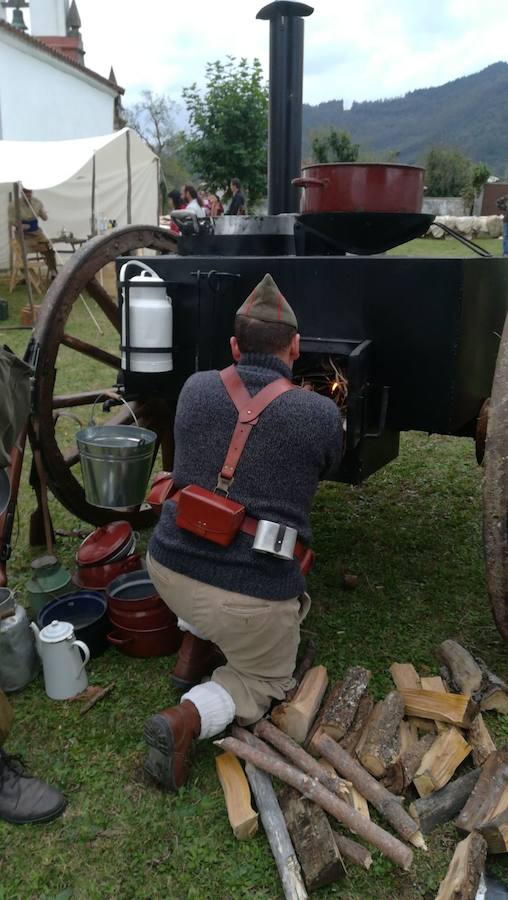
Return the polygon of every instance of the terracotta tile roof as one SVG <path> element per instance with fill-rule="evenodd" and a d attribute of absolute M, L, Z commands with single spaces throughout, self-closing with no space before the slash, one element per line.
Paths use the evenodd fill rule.
<path fill-rule="evenodd" d="M 67 56 L 50 47 L 42 41 L 34 37 L 23 32 L 4 21 L 0 19 L 0 31 L 4 31 L 20 40 L 22 42 L 41 51 L 90 77 L 119 94 L 124 94 L 124 89 L 115 83 L 93 71 L 80 63 L 72 60 Z"/>

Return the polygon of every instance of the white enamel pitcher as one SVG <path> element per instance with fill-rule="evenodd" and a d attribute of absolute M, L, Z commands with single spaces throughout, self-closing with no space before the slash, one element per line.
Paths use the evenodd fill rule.
<path fill-rule="evenodd" d="M 37 649 L 42 662 L 46 693 L 51 699 L 64 700 L 73 697 L 87 688 L 88 680 L 85 667 L 90 658 L 90 652 L 88 646 L 83 642 L 75 638 L 73 627 L 70 623 L 55 620 L 41 630 L 32 622 L 31 627 L 35 635 Z M 84 655 L 83 661 L 80 650 Z"/>

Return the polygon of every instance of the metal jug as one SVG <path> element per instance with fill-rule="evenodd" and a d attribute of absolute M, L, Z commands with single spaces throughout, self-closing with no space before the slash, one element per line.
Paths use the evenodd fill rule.
<path fill-rule="evenodd" d="M 0 607 L 8 614 L 0 613 L 0 688 L 6 692 L 17 691 L 22 689 L 38 674 L 39 664 L 26 612 L 22 605 L 16 604 L 12 592 L 8 589 L 1 589 L 0 596 Z M 14 600 L 14 609 L 11 608 Z"/>
<path fill-rule="evenodd" d="M 51 699 L 62 700 L 73 697 L 86 689 L 88 685 L 88 681 L 85 667 L 90 658 L 89 648 L 85 643 L 75 638 L 73 627 L 70 623 L 55 621 L 40 630 L 33 621 L 30 626 L 35 635 L 37 650 L 42 661 L 46 693 Z M 83 661 L 80 650 L 84 655 Z"/>

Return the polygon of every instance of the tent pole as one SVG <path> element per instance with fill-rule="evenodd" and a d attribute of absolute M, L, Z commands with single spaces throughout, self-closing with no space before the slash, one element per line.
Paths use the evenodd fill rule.
<path fill-rule="evenodd" d="M 92 158 L 92 174 L 91 197 L 91 221 L 90 225 L 91 235 L 93 236 L 97 235 L 95 206 L 96 184 L 95 151 Z"/>
<path fill-rule="evenodd" d="M 130 133 L 128 129 L 126 132 L 126 150 L 127 172 L 127 224 L 132 224 L 132 181 L 131 158 Z"/>
<path fill-rule="evenodd" d="M 161 172 L 160 161 L 159 157 L 156 158 L 157 170 L 157 224 L 161 223 L 160 222 L 160 218 L 162 214 L 162 203 L 161 180 Z"/>
<path fill-rule="evenodd" d="M 19 182 L 14 182 L 13 187 L 14 201 L 16 217 L 17 237 L 20 244 L 22 254 L 24 274 L 28 292 L 29 303 L 31 311 L 33 324 L 35 324 L 35 313 L 30 276 L 23 227 L 21 217 L 19 187 Z"/>

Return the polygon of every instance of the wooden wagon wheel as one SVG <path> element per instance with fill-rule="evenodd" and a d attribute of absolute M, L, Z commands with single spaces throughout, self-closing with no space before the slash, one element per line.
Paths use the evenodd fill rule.
<path fill-rule="evenodd" d="M 75 474 L 79 458 L 74 440 L 65 448 L 61 445 L 62 424 L 81 407 L 90 406 L 101 392 L 115 384 L 121 358 L 111 351 L 118 348 L 120 326 L 118 305 L 112 291 L 108 292 L 97 276 L 105 266 L 119 256 L 144 248 L 162 253 L 175 253 L 177 240 L 168 231 L 149 226 L 129 226 L 89 240 L 72 258 L 51 284 L 43 304 L 34 332 L 35 385 L 33 402 L 34 424 L 38 436 L 49 485 L 56 498 L 70 511 L 84 521 L 100 525 L 119 517 L 119 513 L 90 505 L 86 500 L 83 488 Z M 163 467 L 171 467 L 172 441 L 172 411 L 164 401 L 148 396 L 140 396 L 132 405 L 140 424 L 157 432 L 163 456 Z M 63 349 L 64 355 L 71 351 L 94 362 L 90 365 L 90 381 L 83 383 L 72 393 L 64 393 L 58 387 L 58 354 Z M 82 300 L 87 306 L 86 323 L 99 319 L 102 324 L 101 337 L 90 341 L 72 333 L 72 311 Z M 122 513 L 120 517 L 129 519 L 135 527 L 145 528 L 154 521 L 150 510 L 140 510 L 134 513 Z M 128 424 L 133 419 L 123 406 L 121 411 L 110 412 L 103 424 Z M 72 371 L 67 362 L 66 371 L 72 377 Z M 69 434 L 77 429 L 72 423 Z"/>
<path fill-rule="evenodd" d="M 505 323 L 498 354 L 489 408 L 485 457 L 484 500 L 484 538 L 486 571 L 488 592 L 496 626 L 503 637 L 508 640 L 508 439 L 508 316 Z"/>

